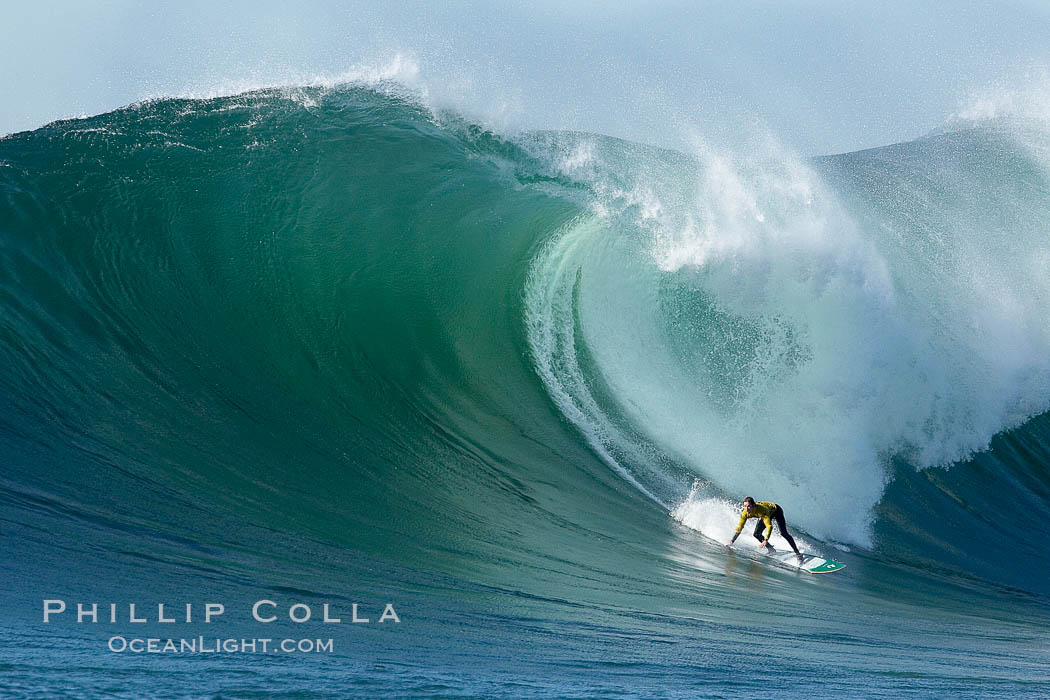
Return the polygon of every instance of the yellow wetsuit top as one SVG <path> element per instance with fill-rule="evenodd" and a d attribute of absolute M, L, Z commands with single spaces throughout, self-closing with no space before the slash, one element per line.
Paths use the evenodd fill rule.
<path fill-rule="evenodd" d="M 757 502 L 751 507 L 750 515 L 746 509 L 742 511 L 740 520 L 735 532 L 739 534 L 742 530 L 746 522 L 750 518 L 757 517 L 761 518 L 766 527 L 764 535 L 764 539 L 768 540 L 772 533 L 772 517 L 777 507 L 776 503 L 768 502 Z"/>

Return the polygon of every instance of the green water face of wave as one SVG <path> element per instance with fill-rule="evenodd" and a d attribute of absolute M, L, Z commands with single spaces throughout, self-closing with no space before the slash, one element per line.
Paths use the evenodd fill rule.
<path fill-rule="evenodd" d="M 208 102 L 161 101 L 13 137 L 4 143 L 4 258 L 6 434 L 26 457 L 10 477 L 19 490 L 44 492 L 55 503 L 79 503 L 116 528 L 149 520 L 168 533 L 216 548 L 227 542 L 229 518 L 314 538 L 403 564 L 502 572 L 498 558 L 547 557 L 537 540 L 565 537 L 564 514 L 613 527 L 614 511 L 634 502 L 632 493 L 596 461 L 551 404 L 534 373 L 523 336 L 521 292 L 532 251 L 579 211 L 577 204 L 551 193 L 560 185 L 523 168 L 529 159 L 515 148 L 467 125 L 439 123 L 417 106 L 362 89 L 324 94 L 311 109 L 280 94 L 257 94 Z M 246 534 L 247 550 L 270 552 L 267 542 Z M 602 505 L 585 504 L 596 493 Z"/>

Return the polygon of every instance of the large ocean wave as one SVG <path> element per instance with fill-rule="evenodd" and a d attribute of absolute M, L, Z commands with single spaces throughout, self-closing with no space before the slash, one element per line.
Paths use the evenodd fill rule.
<path fill-rule="evenodd" d="M 724 497 L 772 493 L 817 538 L 872 547 L 873 518 L 896 459 L 920 469 L 949 466 L 987 448 L 992 437 L 1047 409 L 1050 392 L 1050 247 L 1046 133 L 991 119 L 899 146 L 805 161 L 768 142 L 741 156 L 700 144 L 688 155 L 576 132 L 527 134 L 507 140 L 451 114 L 436 112 L 398 89 L 314 87 L 204 100 L 163 100 L 10 137 L 3 142 L 7 419 L 52 437 L 56 426 L 67 426 L 66 442 L 88 441 L 120 455 L 142 450 L 143 471 L 188 468 L 166 456 L 183 431 L 227 433 L 230 410 L 272 436 L 304 430 L 337 462 L 346 451 L 326 430 L 351 431 L 357 421 L 390 444 L 427 442 L 409 461 L 399 448 L 389 458 L 417 480 L 443 468 L 430 451 L 454 437 L 493 443 L 477 413 L 518 426 L 544 412 L 535 405 L 483 409 L 493 393 L 523 394 L 522 385 L 507 386 L 507 362 L 535 371 L 543 390 L 601 460 L 635 490 L 665 506 L 680 503 L 697 477 Z M 197 446 L 212 454 L 245 449 L 216 435 Z M 248 488 L 272 492 L 276 474 L 242 475 Z M 147 431 L 151 447 L 131 437 Z"/>
<path fill-rule="evenodd" d="M 644 589 L 669 571 L 720 566 L 682 552 L 705 543 L 645 546 L 666 537 L 667 514 L 717 540 L 727 535 L 735 517 L 730 504 L 747 494 L 781 503 L 808 549 L 855 553 L 861 566 L 901 566 L 1045 595 L 1047 588 L 1014 562 L 1039 549 L 996 518 L 996 511 L 1047 512 L 1047 409 L 1050 402 L 1050 141 L 1038 122 L 990 117 L 900 145 L 807 161 L 770 141 L 737 152 L 698 141 L 691 152 L 677 152 L 574 131 L 498 135 L 382 80 L 374 85 L 263 90 L 229 97 L 154 100 L 94 117 L 59 122 L 0 140 L 0 420 L 4 497 L 36 566 L 60 568 L 74 541 L 88 537 L 97 563 L 132 554 L 218 576 L 239 574 L 300 587 L 333 576 L 325 546 L 360 556 L 334 575 L 360 579 L 387 565 L 558 600 L 581 590 L 621 595 L 624 575 Z M 136 569 L 130 564 L 98 574 L 120 580 Z M 276 536 L 313 544 L 274 548 Z M 403 591 L 424 586 L 405 572 Z M 64 533 L 42 539 L 33 528 Z"/>

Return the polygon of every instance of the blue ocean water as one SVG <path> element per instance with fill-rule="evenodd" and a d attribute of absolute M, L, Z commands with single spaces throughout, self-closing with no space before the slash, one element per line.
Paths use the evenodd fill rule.
<path fill-rule="evenodd" d="M 701 144 L 686 154 L 576 131 L 500 135 L 388 85 L 267 90 L 206 100 L 163 99 L 0 139 L 0 472 L 4 694 L 168 696 L 430 695 L 689 696 L 845 694 L 852 697 L 1046 695 L 1050 682 L 1050 592 L 1041 530 L 1050 504 L 1050 134 L 1036 122 L 1003 119 L 958 125 L 909 144 L 807 160 L 775 148 L 739 155 Z M 770 565 L 745 537 L 725 551 L 743 495 L 780 503 L 802 548 L 847 563 L 845 571 L 820 577 Z M 142 653 L 108 650 L 113 638 L 333 639 L 324 653 Z M 76 621 L 76 603 L 99 603 L 99 622 Z M 276 622 L 255 622 L 251 607 L 272 600 Z M 43 623 L 44 600 L 64 600 L 68 610 Z M 216 622 L 201 621 L 206 603 L 225 605 Z M 309 606 L 310 621 L 291 622 L 293 605 Z M 389 602 L 400 621 L 377 622 Z M 159 622 L 158 602 L 181 620 Z M 321 622 L 325 603 L 342 623 Z"/>

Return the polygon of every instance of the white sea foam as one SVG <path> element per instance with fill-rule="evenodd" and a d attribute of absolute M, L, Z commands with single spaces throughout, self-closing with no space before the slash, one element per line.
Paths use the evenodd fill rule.
<path fill-rule="evenodd" d="M 541 374 L 556 401 L 590 439 L 664 502 L 681 499 L 667 485 L 689 477 L 665 466 L 670 462 L 712 481 L 723 494 L 778 501 L 810 534 L 870 546 L 873 509 L 884 491 L 891 457 L 901 456 L 921 468 L 948 465 L 986 447 L 993 435 L 1046 408 L 1050 390 L 1050 285 L 1045 218 L 1027 222 L 1022 214 L 1046 215 L 1028 182 L 1011 189 L 1012 168 L 995 163 L 998 145 L 974 156 L 991 159 L 986 173 L 976 173 L 948 157 L 938 171 L 908 180 L 888 169 L 885 190 L 853 192 L 860 221 L 809 165 L 770 144 L 760 155 L 739 155 L 697 144 L 694 166 L 667 166 L 665 153 L 625 153 L 591 145 L 587 175 L 596 197 L 595 217 L 573 225 L 536 260 L 529 283 L 530 340 Z M 583 170 L 570 147 L 566 173 L 578 177 Z M 706 502 L 689 510 L 694 520 L 714 507 Z M 957 199 L 972 200 L 978 211 L 963 210 Z M 1004 226 L 992 207 L 1001 207 L 1010 223 Z M 996 200 L 986 196 L 990 183 L 999 187 Z M 908 168 L 926 167 L 924 152 Z M 587 348 L 586 367 L 575 349 Z M 982 149 L 979 139 L 960 148 Z"/>

